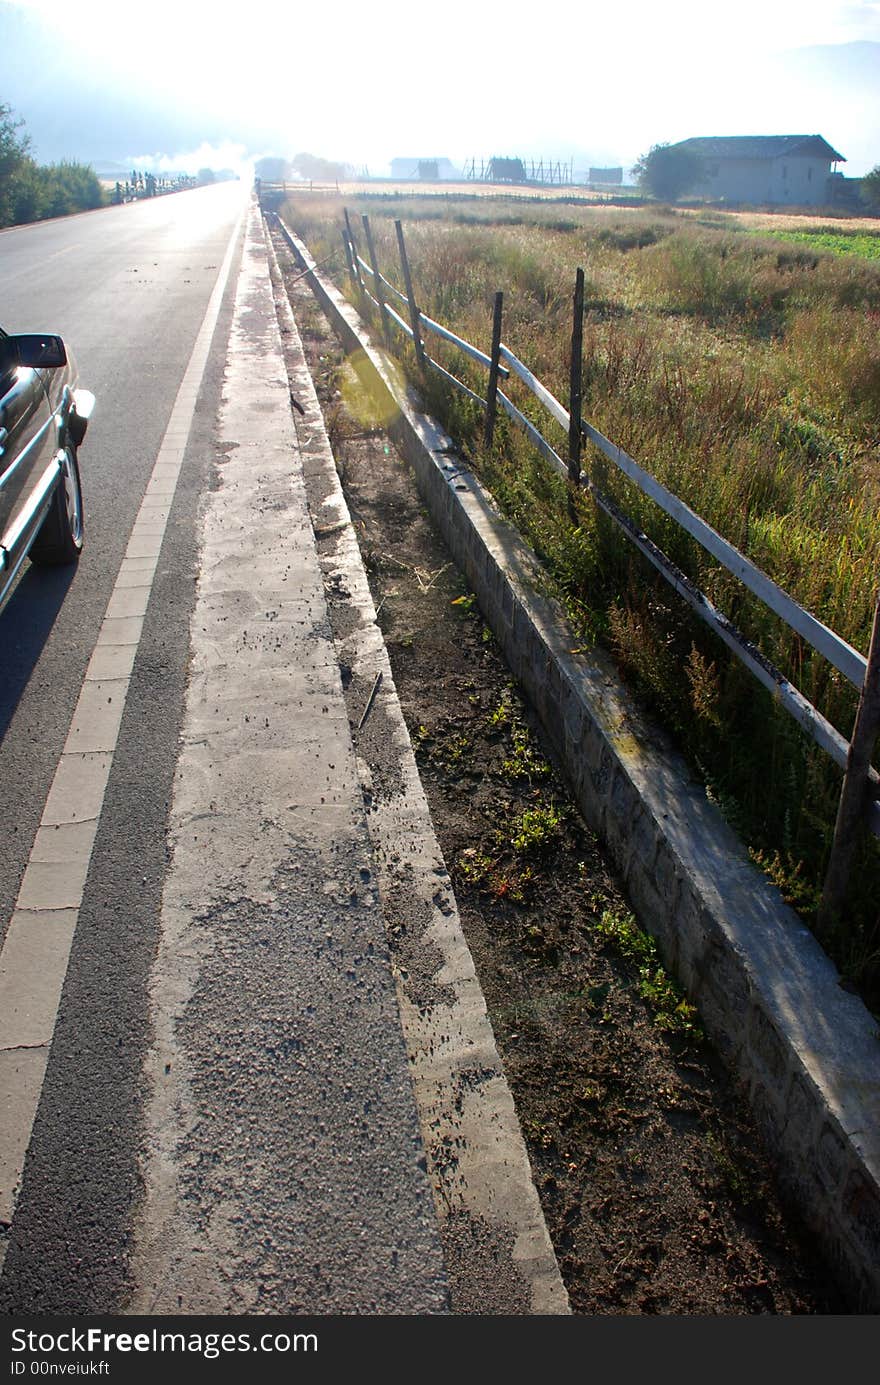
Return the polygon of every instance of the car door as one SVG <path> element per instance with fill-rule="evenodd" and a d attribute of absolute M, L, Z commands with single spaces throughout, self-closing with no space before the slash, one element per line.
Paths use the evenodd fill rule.
<path fill-rule="evenodd" d="M 0 543 L 4 548 L 3 565 L 5 575 L 15 568 L 34 531 L 34 523 L 22 523 L 29 511 L 29 505 L 47 468 L 51 465 L 57 447 L 55 426 L 41 371 L 19 366 L 0 366 Z"/>

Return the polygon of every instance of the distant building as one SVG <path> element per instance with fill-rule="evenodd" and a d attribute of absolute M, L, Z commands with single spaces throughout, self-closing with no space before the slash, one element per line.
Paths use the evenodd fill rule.
<path fill-rule="evenodd" d="M 459 181 L 462 177 L 461 171 L 455 168 L 448 158 L 435 157 L 425 158 L 392 158 L 391 163 L 391 178 L 402 181 Z"/>
<path fill-rule="evenodd" d="M 517 157 L 501 157 L 495 156 L 490 160 L 487 174 L 489 181 L 521 184 L 527 182 L 527 174 L 523 161 Z"/>
<path fill-rule="evenodd" d="M 587 181 L 592 185 L 613 186 L 621 185 L 623 180 L 623 167 L 618 167 L 590 167 Z"/>
<path fill-rule="evenodd" d="M 672 147 L 698 154 L 703 163 L 703 178 L 694 191 L 711 198 L 736 203 L 807 206 L 826 206 L 832 199 L 829 181 L 833 164 L 847 161 L 819 135 L 759 136 L 690 138 Z"/>

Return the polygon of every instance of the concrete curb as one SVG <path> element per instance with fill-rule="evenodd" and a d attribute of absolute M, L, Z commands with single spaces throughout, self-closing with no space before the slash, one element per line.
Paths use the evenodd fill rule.
<path fill-rule="evenodd" d="M 388 393 L 397 411 L 391 434 L 412 465 L 424 500 L 473 590 L 516 678 L 528 694 L 565 768 L 580 810 L 608 846 L 643 925 L 657 938 L 665 963 L 679 977 L 723 1058 L 742 1083 L 783 1184 L 823 1246 L 830 1266 L 857 1312 L 880 1312 L 880 1034 L 875 1020 L 859 998 L 844 991 L 830 960 L 774 887 L 753 867 L 737 839 L 663 737 L 635 708 L 610 662 L 591 650 L 588 657 L 571 654 L 572 637 L 559 606 L 540 596 L 537 564 L 519 536 L 500 516 L 492 499 L 457 456 L 451 438 L 417 410 L 392 362 L 372 342 L 356 312 L 318 272 L 306 279 L 344 346 Z M 281 228 L 304 269 L 315 265 L 302 242 Z"/>
<path fill-rule="evenodd" d="M 296 419 L 308 502 L 340 666 L 346 670 L 346 695 L 386 929 L 392 942 L 392 965 L 451 1294 L 451 1311 L 487 1314 L 570 1314 L 570 1306 L 535 1186 L 525 1144 L 420 778 L 360 552 L 294 317 L 279 281 L 278 308 L 292 393 L 302 411 Z M 378 674 L 382 679 L 363 728 L 359 723 Z M 276 275 L 273 247 L 268 241 L 270 267 Z"/>

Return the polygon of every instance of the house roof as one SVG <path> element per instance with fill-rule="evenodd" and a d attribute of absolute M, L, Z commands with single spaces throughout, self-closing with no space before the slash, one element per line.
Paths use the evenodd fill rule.
<path fill-rule="evenodd" d="M 845 158 L 828 144 L 821 135 L 704 137 L 692 138 L 680 142 L 676 147 L 686 149 L 705 158 L 718 159 L 728 158 L 751 159 L 767 159 L 804 156 L 820 157 L 836 162 L 846 162 Z"/>

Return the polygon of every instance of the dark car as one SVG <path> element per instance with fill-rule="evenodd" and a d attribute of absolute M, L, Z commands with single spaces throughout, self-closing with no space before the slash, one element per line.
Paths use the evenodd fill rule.
<path fill-rule="evenodd" d="M 96 400 L 90 392 L 79 388 L 74 359 L 59 336 L 47 334 L 8 335 L 0 329 L 0 609 L 7 601 L 20 568 L 28 555 L 33 563 L 51 565 L 76 562 L 83 547 L 83 507 L 77 454 Z"/>

